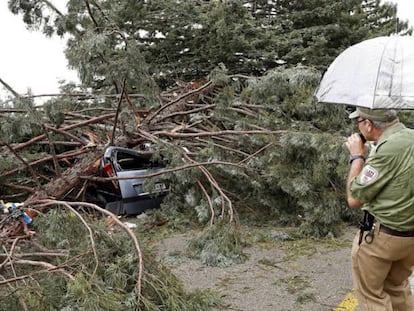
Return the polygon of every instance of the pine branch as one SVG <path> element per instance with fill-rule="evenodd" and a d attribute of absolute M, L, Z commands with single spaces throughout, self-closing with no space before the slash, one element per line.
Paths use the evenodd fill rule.
<path fill-rule="evenodd" d="M 109 119 L 114 117 L 114 114 L 107 114 L 100 116 L 96 117 L 92 117 L 85 121 L 81 122 L 61 128 L 60 130 L 65 131 L 71 130 L 73 129 L 80 128 L 87 125 L 98 123 L 104 120 Z M 33 138 L 26 142 L 15 145 L 13 147 L 14 150 L 18 150 L 32 145 L 46 138 L 46 134 L 43 134 Z"/>
<path fill-rule="evenodd" d="M 9 92 L 13 94 L 13 96 L 18 97 L 19 97 L 19 94 L 8 84 L 3 80 L 0 77 L 0 84 L 2 84 Z"/>
<path fill-rule="evenodd" d="M 15 155 L 18 160 L 22 162 L 27 169 L 28 169 L 31 174 L 33 178 L 33 179 L 37 185 L 38 190 L 40 190 L 42 186 L 39 180 L 39 178 L 35 171 L 33 170 L 32 166 L 23 159 L 8 143 L 3 142 L 4 145 Z"/>
<path fill-rule="evenodd" d="M 0 281 L 0 286 L 6 284 L 15 282 L 29 278 L 33 278 L 35 275 L 39 274 L 55 272 L 60 273 L 67 277 L 68 278 L 73 281 L 75 278 L 69 273 L 64 270 L 63 267 L 57 266 L 55 266 L 49 263 L 45 262 L 29 260 L 24 260 L 21 259 L 17 260 L 13 260 L 13 264 L 18 264 L 28 266 L 39 266 L 45 269 L 41 270 L 24 275 L 18 276 Z"/>
<path fill-rule="evenodd" d="M 46 129 L 48 129 L 60 134 L 61 134 L 68 137 L 73 140 L 74 140 L 80 144 L 84 146 L 86 146 L 88 143 L 81 139 L 77 136 L 70 133 L 69 132 L 62 129 L 58 129 L 48 125 L 45 125 Z M 54 141 L 53 140 L 53 144 L 55 144 L 58 142 Z"/>
<path fill-rule="evenodd" d="M 60 160 L 63 160 L 73 158 L 85 153 L 88 153 L 93 151 L 93 149 L 80 149 L 82 150 L 70 151 L 59 155 L 56 157 Z M 43 164 L 52 160 L 52 156 L 48 156 L 50 157 L 45 157 L 41 159 L 28 163 L 28 166 L 32 167 L 35 166 Z M 16 168 L 5 172 L 0 175 L 0 178 L 8 177 L 18 173 L 22 169 L 20 168 Z"/>
<path fill-rule="evenodd" d="M 207 140 L 199 138 L 196 138 L 196 140 L 205 143 L 206 145 L 210 144 L 221 149 L 228 151 L 232 153 L 236 153 L 241 155 L 244 156 L 248 156 L 250 155 L 238 149 L 233 148 L 229 147 L 220 144 L 214 143 L 216 142 L 211 142 Z"/>
<path fill-rule="evenodd" d="M 195 94 L 199 93 L 204 90 L 211 86 L 212 86 L 213 81 L 209 81 L 197 89 L 196 89 L 186 93 L 187 94 L 182 95 L 176 99 L 171 101 L 168 103 L 164 105 L 156 111 L 150 116 L 146 119 L 148 123 L 150 122 L 156 117 L 164 110 L 173 105 L 190 96 Z"/>
<path fill-rule="evenodd" d="M 244 159 L 237 163 L 241 164 L 245 162 L 254 157 L 266 149 L 274 145 L 273 143 L 269 143 L 258 150 Z"/>
<path fill-rule="evenodd" d="M 66 257 L 68 256 L 67 252 L 30 252 L 26 253 L 22 253 L 16 254 L 13 256 L 17 258 L 32 257 L 53 257 L 51 258 L 60 257 Z M 8 254 L 0 254 L 0 258 L 4 257 L 8 257 Z M 1 268 L 1 264 L 0 266 Z"/>
<path fill-rule="evenodd" d="M 212 202 L 210 195 L 208 193 L 202 183 L 198 180 L 196 182 L 197 184 L 200 188 L 204 194 L 207 199 L 209 206 L 211 214 L 210 217 L 210 226 L 213 225 L 215 216 L 214 208 Z"/>
<path fill-rule="evenodd" d="M 31 187 L 28 187 L 20 185 L 13 184 L 9 183 L 2 183 L 2 186 L 4 186 L 8 188 L 18 190 L 22 190 L 29 193 L 35 193 L 36 191 L 37 190 Z"/>
<path fill-rule="evenodd" d="M 222 209 L 221 216 L 222 220 L 224 218 L 225 206 L 224 202 L 227 201 L 229 209 L 229 222 L 232 223 L 233 221 L 233 215 L 234 213 L 232 203 L 230 199 L 226 196 L 221 188 L 213 176 L 205 167 L 205 166 L 201 165 L 189 157 L 189 156 L 185 154 L 183 155 L 187 158 L 186 159 L 195 164 L 199 164 L 197 166 L 203 173 L 212 186 L 216 189 L 222 198 Z"/>
<path fill-rule="evenodd" d="M 205 105 L 205 106 L 190 110 L 186 111 L 180 111 L 174 112 L 170 114 L 165 115 L 159 118 L 157 118 L 157 122 L 161 122 L 165 120 L 166 119 L 172 118 L 178 116 L 184 116 L 192 114 L 198 112 L 211 109 L 212 108 L 216 107 L 215 103 L 210 105 Z"/>
<path fill-rule="evenodd" d="M 125 86 L 125 79 L 122 87 L 122 91 L 120 97 L 118 101 L 117 108 L 115 115 L 115 119 L 113 125 L 112 133 L 110 143 L 110 145 L 113 145 L 114 141 L 115 134 L 118 121 L 119 113 L 120 113 L 122 100 L 124 96 L 126 91 Z"/>
<path fill-rule="evenodd" d="M 166 174 L 195 167 L 201 167 L 209 165 L 227 165 L 236 167 L 241 168 L 242 166 L 236 163 L 220 161 L 210 161 L 208 162 L 192 163 L 173 168 L 167 168 L 155 173 L 139 175 L 142 179 L 149 178 Z M 80 176 L 79 179 L 86 179 L 86 180 L 103 182 L 107 181 L 109 182 L 115 180 L 124 180 L 133 179 L 137 177 L 104 177 L 84 176 Z"/>
<path fill-rule="evenodd" d="M 43 2 L 51 9 L 57 14 L 61 16 L 64 16 L 63 13 L 58 10 L 50 1 L 46 0 L 42 0 L 42 2 Z"/>
<path fill-rule="evenodd" d="M 274 131 L 268 130 L 257 130 L 243 131 L 225 130 L 220 131 L 212 132 L 189 133 L 174 133 L 163 131 L 158 131 L 153 133 L 153 135 L 169 137 L 174 139 L 181 138 L 207 137 L 210 136 L 210 137 L 214 136 L 215 137 L 219 136 L 236 135 L 256 134 L 267 135 L 284 134 L 289 131 L 283 130 L 278 130 Z"/>
<path fill-rule="evenodd" d="M 137 311 L 141 300 L 141 293 L 143 270 L 143 262 L 141 249 L 137 238 L 133 231 L 126 226 L 123 222 L 119 220 L 117 216 L 110 212 L 94 204 L 82 202 L 68 202 L 52 200 L 40 200 L 38 201 L 33 201 L 30 203 L 36 207 L 37 204 L 40 207 L 45 206 L 62 205 L 67 207 L 69 206 L 73 207 L 77 206 L 81 206 L 88 207 L 92 209 L 96 210 L 105 215 L 111 218 L 111 220 L 123 229 L 131 239 L 133 241 L 138 258 L 138 277 L 136 281 L 137 296 L 136 300 L 136 304 Z M 92 232 L 90 229 L 90 235 Z M 82 221 L 84 219 L 81 217 Z"/>

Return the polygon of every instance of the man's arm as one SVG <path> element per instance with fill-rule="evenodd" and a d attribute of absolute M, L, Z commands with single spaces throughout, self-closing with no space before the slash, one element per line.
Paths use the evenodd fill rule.
<path fill-rule="evenodd" d="M 347 179 L 346 187 L 347 203 L 350 208 L 357 208 L 362 206 L 362 202 L 352 197 L 350 189 L 351 183 L 354 178 L 360 174 L 364 166 L 365 160 L 364 156 L 366 152 L 364 145 L 358 133 L 353 133 L 348 139 L 346 143 L 346 147 L 347 147 L 350 153 L 351 157 L 354 156 L 358 157 L 351 161 L 351 164 Z M 363 156 L 359 159 L 358 156 Z"/>
<path fill-rule="evenodd" d="M 350 169 L 348 174 L 346 186 L 347 200 L 348 206 L 351 208 L 358 208 L 362 206 L 362 202 L 358 200 L 353 198 L 351 194 L 350 187 L 352 181 L 355 177 L 359 175 L 363 168 L 365 162 L 363 158 L 359 158 L 352 161 Z"/>

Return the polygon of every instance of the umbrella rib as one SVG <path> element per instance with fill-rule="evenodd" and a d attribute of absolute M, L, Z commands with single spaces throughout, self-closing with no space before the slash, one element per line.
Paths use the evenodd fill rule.
<path fill-rule="evenodd" d="M 404 69 L 403 71 L 404 65 L 404 57 L 403 57 L 405 52 L 404 50 L 405 46 L 400 42 L 401 46 L 401 53 L 400 58 L 401 66 L 400 71 L 401 69 L 400 80 L 400 84 L 399 82 L 400 87 L 399 92 L 399 98 L 402 99 L 403 97 L 403 82 L 404 76 L 403 78 L 404 73 Z"/>
<path fill-rule="evenodd" d="M 374 107 L 375 100 L 377 95 L 377 88 L 380 75 L 380 70 L 384 59 L 384 55 L 388 45 L 391 40 L 387 40 L 384 45 L 384 47 L 382 51 L 380 60 L 379 65 L 377 70 L 377 74 L 376 79 L 374 90 L 372 101 L 370 109 L 373 109 Z"/>
<path fill-rule="evenodd" d="M 393 63 L 391 74 L 390 81 L 390 85 L 388 95 L 391 99 L 392 92 L 394 85 L 395 71 L 396 65 L 396 61 L 397 47 L 398 41 L 396 37 L 395 38 L 395 42 L 393 51 L 393 55 L 392 60 L 393 60 L 392 65 Z"/>

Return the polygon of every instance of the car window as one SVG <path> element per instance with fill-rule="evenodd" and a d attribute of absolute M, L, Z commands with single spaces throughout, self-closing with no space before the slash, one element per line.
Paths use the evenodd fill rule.
<path fill-rule="evenodd" d="M 150 161 L 150 156 L 139 156 L 119 151 L 118 150 L 116 159 L 118 166 L 121 170 L 133 170 L 146 169 L 157 166 L 157 165 Z"/>

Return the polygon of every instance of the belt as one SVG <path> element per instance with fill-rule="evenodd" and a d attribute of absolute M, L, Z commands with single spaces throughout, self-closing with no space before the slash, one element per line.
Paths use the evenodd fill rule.
<path fill-rule="evenodd" d="M 414 230 L 412 231 L 398 231 L 385 226 L 381 224 L 380 227 L 379 231 L 395 236 L 404 237 L 414 237 Z"/>

